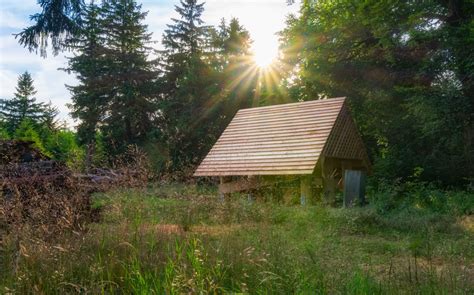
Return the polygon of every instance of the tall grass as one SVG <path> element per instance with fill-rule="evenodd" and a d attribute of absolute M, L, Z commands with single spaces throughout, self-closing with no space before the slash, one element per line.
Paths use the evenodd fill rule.
<path fill-rule="evenodd" d="M 84 231 L 66 231 L 47 241 L 36 238 L 22 239 L 19 253 L 10 234 L 4 235 L 1 254 L 0 293 L 32 293 L 55 294 L 75 293 L 96 294 L 162 294 L 243 292 L 247 293 L 370 294 L 420 293 L 472 294 L 474 290 L 474 237 L 472 216 L 453 217 L 443 213 L 427 214 L 416 211 L 399 211 L 381 215 L 378 208 L 334 209 L 315 206 L 291 207 L 258 202 L 249 203 L 245 197 L 234 196 L 232 200 L 221 202 L 212 189 L 189 186 L 160 185 L 146 189 L 122 190 L 95 195 L 93 207 L 102 211 L 100 220 L 89 224 Z M 11 267 L 15 258 L 17 266 L 15 270 Z"/>

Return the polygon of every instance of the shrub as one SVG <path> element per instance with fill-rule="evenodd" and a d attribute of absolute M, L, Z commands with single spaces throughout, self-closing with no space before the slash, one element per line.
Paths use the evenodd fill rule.
<path fill-rule="evenodd" d="M 450 190 L 442 189 L 431 183 L 412 181 L 404 182 L 396 181 L 392 183 L 382 182 L 375 188 L 369 189 L 368 198 L 371 203 L 375 206 L 380 213 L 387 213 L 391 211 L 409 208 L 413 208 L 458 216 L 466 214 L 472 214 L 474 211 L 474 193 L 467 190 Z"/>

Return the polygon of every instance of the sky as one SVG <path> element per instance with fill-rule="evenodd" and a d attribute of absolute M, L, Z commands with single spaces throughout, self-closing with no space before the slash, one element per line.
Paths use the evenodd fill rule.
<path fill-rule="evenodd" d="M 69 115 L 67 105 L 70 101 L 70 94 L 65 85 L 75 85 L 77 82 L 74 76 L 58 69 L 66 67 L 67 57 L 73 53 L 62 52 L 55 56 L 50 54 L 45 58 L 40 57 L 39 54 L 31 53 L 26 49 L 19 45 L 13 34 L 17 33 L 30 24 L 29 16 L 41 10 L 36 0 L 0 0 L 0 98 L 8 99 L 12 97 L 17 83 L 18 75 L 28 70 L 32 75 L 37 92 L 36 96 L 37 100 L 46 102 L 51 101 L 60 111 L 59 119 L 67 121 L 69 126 L 75 125 Z M 253 46 L 259 55 L 273 55 L 277 53 L 278 41 L 277 32 L 284 28 L 286 18 L 288 14 L 297 12 L 297 4 L 288 6 L 286 0 L 206 0 L 205 11 L 202 17 L 207 25 L 218 25 L 222 17 L 228 20 L 233 17 L 238 18 L 242 25 L 249 31 L 254 42 Z M 148 30 L 153 33 L 152 39 L 159 42 L 154 46 L 158 48 L 162 35 L 167 24 L 171 23 L 171 17 L 178 17 L 173 5 L 179 4 L 179 0 L 139 0 L 137 2 L 142 3 L 142 11 L 149 11 L 145 22 L 148 26 Z"/>

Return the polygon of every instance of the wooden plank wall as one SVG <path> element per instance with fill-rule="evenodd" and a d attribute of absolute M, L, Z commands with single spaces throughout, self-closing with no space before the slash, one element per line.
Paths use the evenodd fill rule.
<path fill-rule="evenodd" d="M 323 152 L 324 156 L 333 158 L 353 160 L 361 160 L 364 167 L 368 170 L 370 170 L 370 161 L 367 154 L 365 146 L 353 119 L 347 106 L 345 104 L 342 108 L 338 118 L 335 123 L 327 142 Z"/>

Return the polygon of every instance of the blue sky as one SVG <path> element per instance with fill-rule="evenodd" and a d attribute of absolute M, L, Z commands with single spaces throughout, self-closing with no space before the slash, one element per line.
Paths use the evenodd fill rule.
<path fill-rule="evenodd" d="M 68 114 L 68 109 L 66 104 L 70 102 L 70 95 L 64 84 L 72 85 L 76 84 L 75 77 L 57 69 L 66 67 L 66 57 L 73 53 L 61 53 L 55 57 L 50 53 L 46 59 L 34 53 L 29 53 L 27 49 L 20 46 L 12 34 L 17 33 L 30 24 L 29 16 L 40 11 L 36 0 L 0 0 L 0 98 L 12 98 L 18 75 L 27 70 L 31 73 L 35 81 L 35 86 L 38 92 L 36 96 L 39 101 L 50 101 L 59 108 L 61 119 L 67 120 L 70 125 L 74 125 Z M 270 52 L 275 51 L 278 43 L 276 33 L 284 27 L 286 16 L 290 13 L 296 13 L 297 5 L 288 6 L 285 0 L 207 0 L 205 6 L 206 11 L 202 17 L 206 23 L 212 25 L 217 25 L 222 17 L 226 18 L 237 17 L 250 32 L 256 50 L 262 52 Z M 146 21 L 149 31 L 153 33 L 153 40 L 160 41 L 164 29 L 172 17 L 176 17 L 173 5 L 178 4 L 179 0 L 144 0 L 138 2 L 143 4 L 143 11 L 149 11 Z"/>

